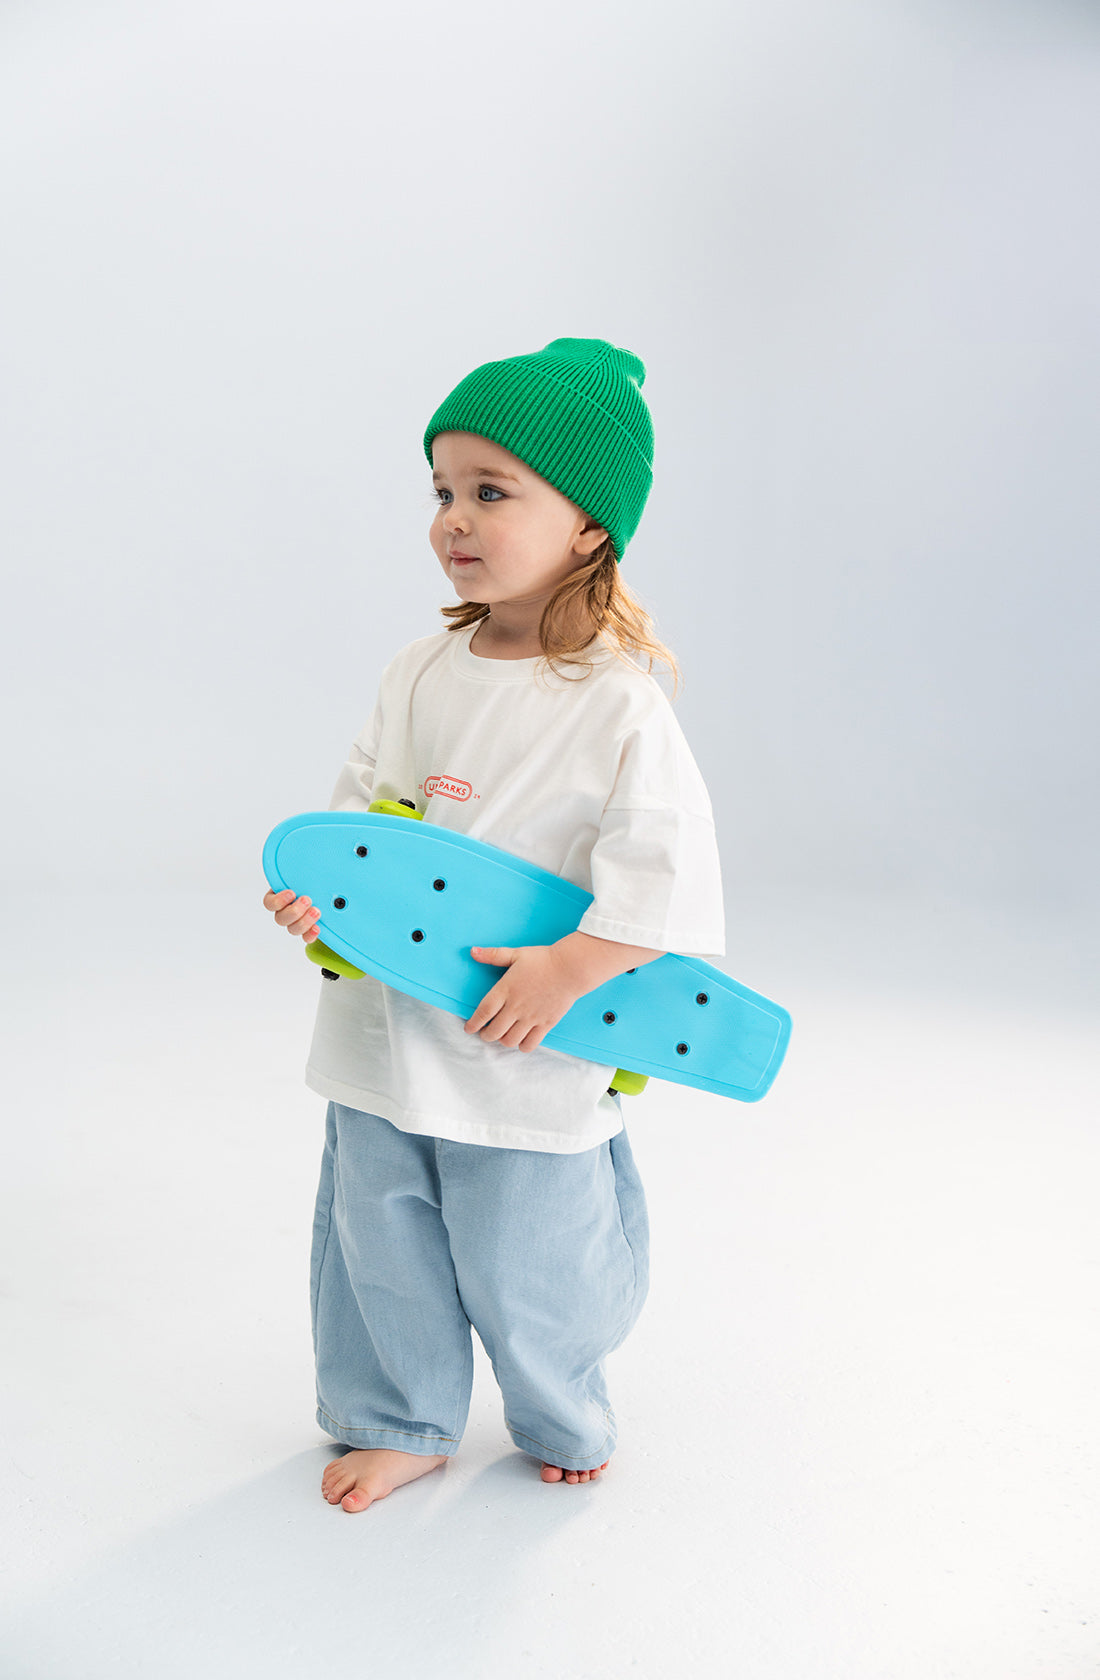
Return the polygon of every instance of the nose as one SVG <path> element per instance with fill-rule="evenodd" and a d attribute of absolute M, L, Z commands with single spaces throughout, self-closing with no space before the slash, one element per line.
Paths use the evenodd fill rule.
<path fill-rule="evenodd" d="M 468 522 L 461 513 L 456 499 L 452 499 L 451 503 L 446 506 L 443 511 L 443 527 L 448 532 L 460 528 L 468 528 Z"/>

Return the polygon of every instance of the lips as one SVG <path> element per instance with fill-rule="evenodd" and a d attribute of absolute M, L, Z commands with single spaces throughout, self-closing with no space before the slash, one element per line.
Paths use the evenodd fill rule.
<path fill-rule="evenodd" d="M 477 559 L 478 557 L 457 551 L 451 551 L 449 558 L 453 561 L 469 561 Z"/>

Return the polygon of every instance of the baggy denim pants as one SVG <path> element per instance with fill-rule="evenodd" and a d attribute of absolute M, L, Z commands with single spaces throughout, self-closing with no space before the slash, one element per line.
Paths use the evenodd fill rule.
<path fill-rule="evenodd" d="M 563 1468 L 582 1470 L 603 1464 L 615 1446 L 616 1428 L 601 1361 L 624 1340 L 641 1310 L 648 1288 L 648 1222 L 644 1195 L 625 1132 L 585 1152 L 561 1154 L 464 1144 L 403 1132 L 383 1118 L 330 1102 L 314 1224 L 311 1269 L 311 1309 L 317 1373 L 318 1424 L 349 1446 L 391 1448 L 424 1455 L 454 1455 L 466 1424 L 473 1376 L 472 1325 L 489 1355 L 505 1404 L 505 1423 L 517 1448 Z"/>

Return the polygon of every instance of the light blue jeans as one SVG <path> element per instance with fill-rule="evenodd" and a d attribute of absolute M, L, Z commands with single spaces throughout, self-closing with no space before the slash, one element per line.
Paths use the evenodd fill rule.
<path fill-rule="evenodd" d="M 454 1455 L 466 1424 L 473 1376 L 472 1325 L 489 1355 L 505 1404 L 505 1423 L 517 1448 L 563 1468 L 582 1470 L 603 1464 L 615 1446 L 616 1428 L 601 1361 L 624 1340 L 641 1310 L 648 1288 L 648 1222 L 644 1195 L 625 1132 L 586 1152 L 558 1154 L 463 1144 L 404 1132 L 379 1117 L 330 1102 L 313 1232 L 311 1301 L 320 1427 L 349 1446 L 393 1448 L 423 1455 Z"/>

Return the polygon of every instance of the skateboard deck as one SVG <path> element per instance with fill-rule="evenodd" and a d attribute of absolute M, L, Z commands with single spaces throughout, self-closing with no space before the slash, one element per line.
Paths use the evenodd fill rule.
<path fill-rule="evenodd" d="M 291 888 L 320 908 L 319 939 L 341 958 L 393 988 L 467 1019 L 504 970 L 472 959 L 469 948 L 552 944 L 575 929 L 594 895 L 495 846 L 429 823 L 373 811 L 366 813 L 312 811 L 276 825 L 265 843 L 262 868 L 273 891 Z M 700 959 L 669 953 L 584 994 L 541 1042 L 545 1046 L 605 1065 L 696 1087 L 748 1103 L 761 1099 L 772 1085 L 786 1051 L 792 1025 L 787 1011 Z"/>

